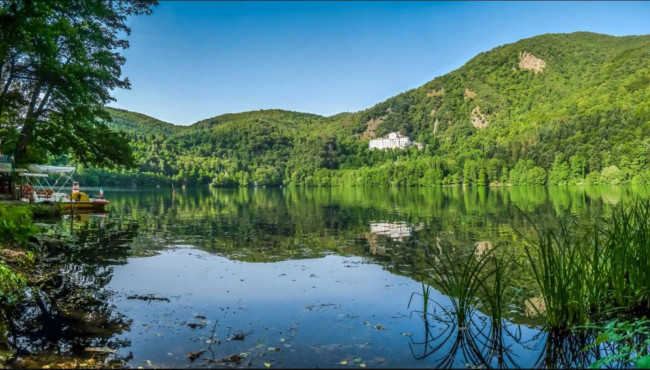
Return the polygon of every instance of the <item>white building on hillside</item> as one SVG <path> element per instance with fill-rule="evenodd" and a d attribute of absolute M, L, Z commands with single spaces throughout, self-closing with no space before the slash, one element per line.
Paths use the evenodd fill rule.
<path fill-rule="evenodd" d="M 369 149 L 378 149 L 382 150 L 387 149 L 403 149 L 416 144 L 410 140 L 409 137 L 404 136 L 397 132 L 391 132 L 387 136 L 369 141 Z"/>

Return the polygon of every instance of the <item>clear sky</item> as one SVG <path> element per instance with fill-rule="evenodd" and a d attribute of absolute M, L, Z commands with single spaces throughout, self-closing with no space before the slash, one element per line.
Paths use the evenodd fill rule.
<path fill-rule="evenodd" d="M 417 87 L 438 76 L 458 68 L 479 52 L 540 34 L 587 31 L 616 35 L 650 34 L 650 2 L 257 2 L 161 1 L 150 16 L 133 17 L 129 23 L 132 28 L 131 47 L 124 52 L 127 60 L 122 73 L 132 82 L 132 89 L 115 91 L 116 102 L 112 106 L 143 113 L 168 122 L 184 125 L 225 113 L 274 108 L 328 115 L 362 110 L 406 90 Z"/>

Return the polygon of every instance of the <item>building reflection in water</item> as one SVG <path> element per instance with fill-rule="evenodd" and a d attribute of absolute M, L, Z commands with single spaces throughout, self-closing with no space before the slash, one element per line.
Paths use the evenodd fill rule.
<path fill-rule="evenodd" d="M 386 245 L 380 242 L 380 237 L 385 237 L 397 242 L 403 242 L 412 236 L 414 231 L 420 231 L 424 226 L 423 222 L 415 226 L 404 221 L 397 222 L 370 222 L 370 232 L 364 234 L 364 238 L 367 240 L 369 247 L 369 252 L 374 255 L 382 255 L 386 253 Z"/>

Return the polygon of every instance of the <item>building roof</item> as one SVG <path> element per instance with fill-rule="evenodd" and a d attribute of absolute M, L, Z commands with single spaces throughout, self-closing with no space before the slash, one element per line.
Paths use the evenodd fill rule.
<path fill-rule="evenodd" d="M 391 135 L 395 135 L 397 139 L 398 138 L 407 138 L 408 140 L 408 137 L 398 132 L 392 132 L 388 133 L 385 137 L 379 137 L 373 140 L 378 140 L 389 139 Z"/>

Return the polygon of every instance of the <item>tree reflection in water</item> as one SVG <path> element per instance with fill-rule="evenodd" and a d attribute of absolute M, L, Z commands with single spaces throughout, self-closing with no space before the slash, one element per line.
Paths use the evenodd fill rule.
<path fill-rule="evenodd" d="M 86 215 L 76 215 L 68 221 L 53 227 L 45 233 L 42 258 L 36 263 L 37 288 L 31 290 L 25 303 L 19 307 L 15 319 L 9 323 L 9 342 L 16 355 L 14 365 L 22 367 L 38 366 L 49 362 L 56 363 L 67 359 L 95 357 L 112 353 L 114 349 L 131 345 L 127 342 L 110 339 L 130 327 L 130 322 L 121 315 L 114 312 L 114 307 L 109 302 L 110 292 L 104 288 L 112 279 L 114 264 L 125 264 L 130 253 L 133 239 L 137 234 L 138 224 L 134 222 L 113 222 Z"/>

